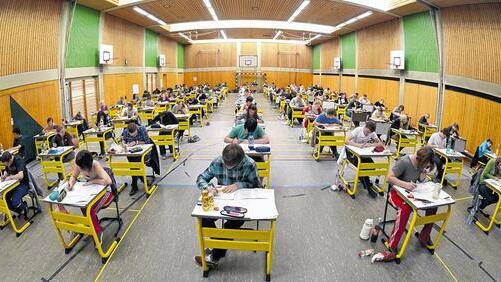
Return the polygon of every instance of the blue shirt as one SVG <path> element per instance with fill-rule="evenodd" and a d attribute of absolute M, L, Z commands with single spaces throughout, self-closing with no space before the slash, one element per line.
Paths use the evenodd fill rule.
<path fill-rule="evenodd" d="M 341 124 L 341 122 L 336 118 L 328 118 L 326 114 L 324 113 L 323 113 L 317 117 L 315 121 L 316 123 L 323 124 Z"/>
<path fill-rule="evenodd" d="M 144 126 L 141 125 L 137 127 L 138 134 L 135 136 L 130 135 L 129 131 L 125 128 L 122 133 L 122 138 L 126 143 L 137 142 L 145 142 L 143 143 L 148 144 L 150 143 L 150 139 Z"/>
<path fill-rule="evenodd" d="M 478 153 L 479 157 L 483 157 L 486 153 L 491 153 L 491 149 L 490 151 L 489 146 L 487 140 L 486 140 L 479 146 L 478 151 Z"/>

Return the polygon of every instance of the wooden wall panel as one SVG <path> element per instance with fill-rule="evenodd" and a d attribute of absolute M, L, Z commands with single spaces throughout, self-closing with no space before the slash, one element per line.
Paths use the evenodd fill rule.
<path fill-rule="evenodd" d="M 240 55 L 257 55 L 257 43 L 249 42 L 242 42 L 241 45 Z"/>
<path fill-rule="evenodd" d="M 184 72 L 184 83 L 188 86 L 198 85 L 200 84 L 207 83 L 213 86 L 217 84 L 226 82 L 231 89 L 235 89 L 235 73 L 230 71 L 223 71 L 219 72 Z M 196 80 L 193 79 L 196 78 Z"/>
<path fill-rule="evenodd" d="M 62 5 L 60 0 L 1 0 L 0 5 L 0 76 L 26 72 L 50 69 L 56 69 L 58 60 L 58 37 L 60 32 L 59 25 Z"/>
<path fill-rule="evenodd" d="M 301 84 L 306 87 L 307 87 L 313 83 L 313 73 L 286 72 L 266 72 L 266 82 L 270 84 L 274 82 L 277 87 L 285 87 L 289 84 L 293 83 L 297 85 Z"/>
<path fill-rule="evenodd" d="M 341 79 L 341 83 L 340 87 L 341 91 L 346 93 L 349 96 L 355 93 L 355 77 L 353 76 L 342 76 Z"/>
<path fill-rule="evenodd" d="M 194 44 L 185 46 L 185 68 L 196 68 L 219 67 L 236 67 L 237 63 L 236 50 L 236 43 L 210 43 L 206 44 Z"/>
<path fill-rule="evenodd" d="M 185 81 L 184 77 L 184 73 L 177 73 L 177 77 L 176 82 L 177 85 L 181 85 L 185 83 L 184 81 Z"/>
<path fill-rule="evenodd" d="M 105 74 L 103 77 L 103 87 L 104 99 L 107 104 L 114 104 L 118 101 L 120 96 L 126 96 L 129 101 L 132 97 L 132 88 L 133 84 L 138 84 L 140 94 L 144 91 L 143 82 L 143 73 L 131 73 L 129 74 Z"/>
<path fill-rule="evenodd" d="M 295 68 L 312 69 L 312 62 L 313 52 L 311 47 L 304 45 L 296 44 L 274 43 L 262 43 L 261 48 L 261 65 L 264 67 Z"/>
<path fill-rule="evenodd" d="M 501 130 L 498 129 L 501 122 L 501 103 L 499 103 L 478 97 L 450 90 L 446 90 L 444 99 L 443 127 L 447 126 L 455 122 L 459 123 L 461 136 L 467 139 L 467 150 L 473 154 L 476 148 L 485 138 L 491 138 L 496 146 L 501 143 Z"/>
<path fill-rule="evenodd" d="M 412 117 L 411 122 L 412 126 L 417 126 L 417 122 L 421 116 L 427 113 L 430 114 L 430 121 L 435 124 L 436 120 L 437 92 L 437 87 L 420 84 L 412 83 L 405 83 L 404 101 L 405 111 L 406 114 Z"/>
<path fill-rule="evenodd" d="M 319 75 L 313 75 L 313 85 L 322 85 L 322 80 L 323 76 Z"/>
<path fill-rule="evenodd" d="M 161 54 L 165 55 L 166 59 L 166 67 L 172 68 L 176 68 L 177 54 L 177 42 L 171 40 L 164 36 L 160 35 L 159 38 L 159 43 L 158 52 L 159 56 Z"/>
<path fill-rule="evenodd" d="M 11 148 L 13 140 L 12 132 L 11 119 L 10 100 L 10 96 L 6 95 L 0 96 L 0 108 L 3 110 L 0 114 L 0 132 L 3 132 L 0 135 L 0 144 L 2 144 L 4 148 Z"/>
<path fill-rule="evenodd" d="M 165 88 L 174 88 L 174 87 L 177 83 L 177 73 L 171 72 L 167 73 L 160 73 L 162 81 L 162 87 Z"/>
<path fill-rule="evenodd" d="M 445 70 L 447 74 L 466 77 L 501 84 L 501 59 L 499 45 L 501 41 L 501 3 L 491 3 L 489 4 L 480 4 L 459 6 L 442 9 L 445 49 Z"/>
<path fill-rule="evenodd" d="M 339 38 L 337 37 L 332 39 L 321 44 L 321 52 L 320 50 L 321 58 L 321 67 L 322 71 L 328 70 L 332 70 L 334 65 L 334 58 L 336 57 L 340 57 L 339 52 Z"/>
<path fill-rule="evenodd" d="M 382 98 L 385 102 L 385 104 L 390 110 L 398 104 L 399 96 L 399 81 L 385 79 L 381 79 L 368 77 L 358 77 L 358 92 L 360 95 L 367 94 L 368 98 L 373 102 L 374 102 Z M 348 94 L 353 94 L 352 92 L 348 92 Z"/>
<path fill-rule="evenodd" d="M 137 67 L 143 66 L 144 31 L 145 32 L 143 27 L 134 24 L 117 17 L 105 13 L 104 19 L 103 44 L 113 45 L 113 66 L 132 66 Z M 124 64 L 126 60 L 128 64 Z"/>
<path fill-rule="evenodd" d="M 321 85 L 324 89 L 328 88 L 332 91 L 339 90 L 339 76 L 337 75 L 322 75 L 321 81 Z"/>
<path fill-rule="evenodd" d="M 390 55 L 390 51 L 402 49 L 400 45 L 400 19 L 395 19 L 393 20 L 368 27 L 357 32 L 358 60 L 358 69 L 389 69 Z"/>

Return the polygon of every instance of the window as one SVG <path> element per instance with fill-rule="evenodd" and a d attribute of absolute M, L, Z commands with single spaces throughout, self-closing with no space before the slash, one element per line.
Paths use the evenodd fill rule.
<path fill-rule="evenodd" d="M 69 83 L 70 105 L 70 114 L 73 118 L 79 111 L 87 120 L 91 114 L 97 112 L 98 106 L 98 100 L 96 88 L 97 82 L 95 78 L 90 78 L 86 79 L 70 80 Z"/>

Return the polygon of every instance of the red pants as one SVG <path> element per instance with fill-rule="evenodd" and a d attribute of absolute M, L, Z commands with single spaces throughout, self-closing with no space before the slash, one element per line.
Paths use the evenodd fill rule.
<path fill-rule="evenodd" d="M 391 249 L 397 249 L 400 240 L 404 232 L 410 215 L 412 210 L 405 202 L 402 198 L 399 197 L 396 191 L 392 190 L 390 193 L 390 201 L 397 209 L 396 220 L 388 242 Z M 430 241 L 430 235 L 433 225 L 432 223 L 424 225 L 421 231 L 419 238 L 421 242 L 426 243 Z M 438 208 L 426 209 L 426 215 L 431 215 L 436 214 Z M 408 232 L 413 232 L 413 230 L 409 230 Z"/>
<path fill-rule="evenodd" d="M 89 208 L 91 209 L 90 214 L 92 221 L 94 227 L 98 235 L 102 232 L 102 228 L 99 223 L 99 218 L 98 220 L 97 214 L 101 209 L 107 207 L 112 201 L 114 197 L 112 193 L 111 192 L 107 192 L 102 198 L 91 207 Z M 82 213 L 86 214 L 85 213 L 85 209 L 82 209 Z"/>

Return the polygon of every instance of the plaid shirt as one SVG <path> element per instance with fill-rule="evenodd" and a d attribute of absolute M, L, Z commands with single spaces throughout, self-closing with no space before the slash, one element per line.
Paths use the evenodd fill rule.
<path fill-rule="evenodd" d="M 227 169 L 224 164 L 222 157 L 220 156 L 213 160 L 208 168 L 201 174 L 197 177 L 197 185 L 199 189 L 203 189 L 207 187 L 209 182 L 216 177 L 218 185 L 227 185 L 236 184 L 240 188 L 256 188 L 261 187 L 259 178 L 257 172 L 255 161 L 246 155 L 243 161 L 239 165 L 231 169 Z"/>
<path fill-rule="evenodd" d="M 151 143 L 150 142 L 150 139 L 144 126 L 141 125 L 137 127 L 138 134 L 135 136 L 131 136 L 128 131 L 127 128 L 124 129 L 122 133 L 122 138 L 126 143 L 130 143 L 136 141 L 141 142 L 141 141 L 147 144 Z"/>

